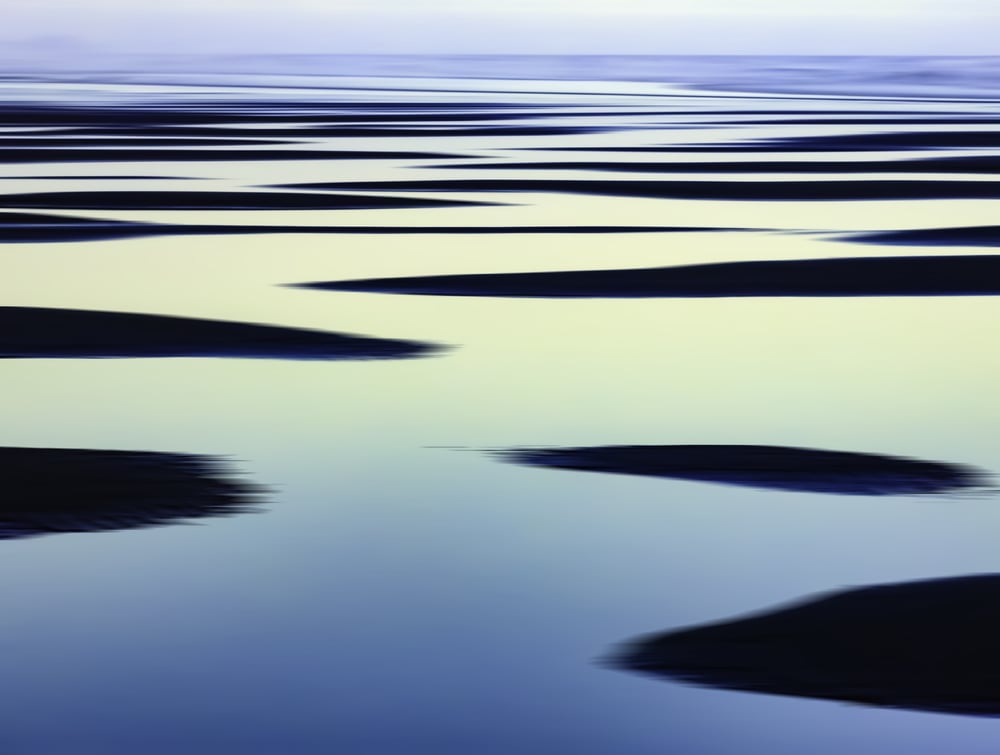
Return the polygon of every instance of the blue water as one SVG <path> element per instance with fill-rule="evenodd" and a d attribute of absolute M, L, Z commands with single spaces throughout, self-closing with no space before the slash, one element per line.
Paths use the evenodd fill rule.
<path fill-rule="evenodd" d="M 0 646 L 5 652 L 0 750 L 16 755 L 536 755 L 942 753 L 977 755 L 995 750 L 996 722 L 983 719 L 703 689 L 631 675 L 601 663 L 619 643 L 646 632 L 712 621 L 839 587 L 998 571 L 996 497 L 839 496 L 500 464 L 487 450 L 508 447 L 655 444 L 759 444 L 902 455 L 999 471 L 994 296 L 817 298 L 572 300 L 420 296 L 295 289 L 281 284 L 398 276 L 644 267 L 715 262 L 897 254 L 989 254 L 984 244 L 888 247 L 837 238 L 846 233 L 993 226 L 999 200 L 947 198 L 948 181 L 993 181 L 991 174 L 929 174 L 903 164 L 894 179 L 940 182 L 941 196 L 920 200 L 756 201 L 639 198 L 571 191 L 573 180 L 718 181 L 880 181 L 863 161 L 1000 154 L 1000 146 L 962 146 L 955 132 L 1000 133 L 997 58 L 359 57 L 273 56 L 97 61 L 74 69 L 12 63 L 0 85 L 6 108 L 0 140 L 38 136 L 114 139 L 122 159 L 19 158 L 4 165 L 0 211 L 162 225 L 148 235 L 80 240 L 52 236 L 43 217 L 30 239 L 0 221 L 3 303 L 237 320 L 422 341 L 452 347 L 436 357 L 398 361 L 304 362 L 246 359 L 5 359 L 1 445 L 162 451 L 224 456 L 248 479 L 271 488 L 265 512 L 148 529 L 62 534 L 2 542 Z M 373 190 L 377 194 L 491 202 L 487 205 L 406 209 L 173 209 L 117 205 L 101 192 L 252 192 L 292 184 L 385 182 L 470 180 L 564 180 L 567 191 Z M 157 139 L 187 130 L 232 142 L 282 129 L 273 149 L 434 153 L 429 157 L 371 159 L 203 160 L 128 152 L 138 114 Z M 755 161 L 844 161 L 843 173 L 628 173 L 550 163 Z M 778 150 L 775 140 L 902 133 L 940 133 L 938 146 L 860 151 Z M 232 232 L 200 236 L 178 227 L 232 225 Z M 283 233 L 253 234 L 262 225 L 291 227 Z"/>

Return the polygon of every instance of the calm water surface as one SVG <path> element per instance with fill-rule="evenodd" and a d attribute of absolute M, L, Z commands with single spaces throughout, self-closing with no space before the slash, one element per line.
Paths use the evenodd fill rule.
<path fill-rule="evenodd" d="M 451 346 L 427 359 L 328 362 L 206 358 L 5 360 L 2 445 L 163 451 L 225 456 L 248 480 L 271 487 L 264 512 L 143 530 L 62 534 L 2 542 L 3 751 L 12 755 L 309 755 L 786 754 L 994 752 L 999 736 L 995 720 L 703 689 L 636 676 L 601 664 L 619 643 L 643 633 L 714 621 L 832 588 L 1000 571 L 1000 510 L 995 496 L 836 496 L 499 464 L 486 450 L 522 446 L 761 444 L 902 455 L 1000 471 L 995 297 L 585 299 L 419 296 L 296 289 L 281 284 L 400 276 L 653 267 L 707 262 L 907 255 L 990 254 L 988 246 L 881 246 L 840 239 L 848 232 L 992 226 L 1000 208 L 996 199 L 780 201 L 633 198 L 573 190 L 572 181 L 874 181 L 888 176 L 854 168 L 858 161 L 1000 154 L 1000 92 L 989 92 L 991 61 L 894 60 L 883 69 L 837 60 L 787 59 L 753 78 L 742 65 L 667 59 L 637 75 L 605 63 L 542 65 L 431 60 L 407 79 L 377 66 L 314 61 L 219 74 L 220 65 L 143 75 L 20 73 L 0 84 L 6 107 L 0 151 L 46 149 L 3 141 L 40 134 L 119 140 L 122 160 L 8 159 L 0 185 L 2 304 L 150 313 L 302 327 Z M 370 195 L 487 202 L 493 204 L 389 209 L 125 209 L 105 192 L 230 192 L 295 184 L 311 196 Z M 237 150 L 240 136 L 275 139 L 274 149 L 436 153 L 423 159 L 162 159 L 129 139 L 197 133 L 235 145 L 183 149 Z M 842 160 L 844 173 L 631 173 L 550 166 L 559 162 L 689 162 Z M 775 139 L 900 132 L 941 134 L 938 147 L 839 151 L 768 149 Z M 85 240 L 53 235 L 45 215 L 98 219 L 118 229 L 156 222 L 149 234 Z M 314 183 L 504 180 L 495 191 L 326 189 Z M 894 179 L 946 182 L 990 181 L 989 175 L 925 173 L 903 166 Z M 516 184 L 533 178 L 566 182 L 566 191 L 527 191 Z M 834 79 L 852 91 L 783 94 Z M 984 147 L 948 141 L 954 132 L 988 133 Z M 30 239 L 10 217 L 35 213 Z M 233 226 L 230 233 L 195 233 L 192 225 Z"/>

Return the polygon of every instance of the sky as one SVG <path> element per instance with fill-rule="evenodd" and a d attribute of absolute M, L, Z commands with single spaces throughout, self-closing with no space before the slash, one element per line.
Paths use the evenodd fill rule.
<path fill-rule="evenodd" d="M 176 0 L 152 4 L 123 0 L 5 0 L 0 42 L 16 53 L 46 55 L 58 50 L 86 53 L 156 53 L 495 54 L 905 54 L 980 55 L 1000 54 L 1000 3 L 995 0 L 593 0 L 263 0 Z"/>

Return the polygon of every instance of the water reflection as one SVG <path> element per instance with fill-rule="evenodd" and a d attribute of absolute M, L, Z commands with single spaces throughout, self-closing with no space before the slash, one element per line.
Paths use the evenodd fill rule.
<path fill-rule="evenodd" d="M 800 261 L 824 255 L 865 256 L 873 249 L 818 242 L 812 234 L 992 223 L 987 204 L 951 199 L 959 191 L 993 196 L 1000 184 L 960 180 L 950 170 L 991 170 L 995 161 L 969 151 L 946 163 L 927 152 L 789 154 L 770 137 L 796 137 L 810 128 L 763 125 L 770 115 L 852 117 L 887 131 L 887 114 L 937 120 L 996 109 L 992 104 L 683 95 L 652 81 L 640 97 L 619 83 L 435 82 L 305 80 L 301 89 L 169 85 L 90 88 L 76 73 L 64 87 L 43 79 L 10 88 L 0 121 L 26 129 L 0 146 L 24 182 L 5 186 L 8 215 L 0 218 L 2 240 L 62 241 L 122 237 L 116 244 L 2 245 L 9 275 L 25 282 L 7 303 L 122 312 L 0 311 L 9 356 L 251 356 L 344 359 L 432 355 L 431 344 L 132 314 L 136 310 L 468 343 L 455 359 L 350 367 L 224 360 L 6 361 L 9 443 L 99 448 L 226 449 L 287 483 L 285 514 L 133 536 L 81 537 L 8 545 L 11 579 L 3 592 L 9 621 L 7 751 L 31 753 L 459 753 L 656 753 L 976 751 L 978 732 L 867 726 L 840 706 L 822 706 L 808 722 L 776 703 L 771 721 L 750 696 L 675 691 L 665 729 L 661 686 L 590 668 L 594 648 L 640 629 L 680 624 L 669 616 L 647 619 L 651 593 L 687 617 L 721 616 L 817 585 L 880 582 L 887 555 L 902 575 L 992 571 L 994 501 L 931 502 L 901 494 L 960 491 L 979 474 L 967 467 L 860 454 L 780 448 L 771 469 L 735 459 L 675 461 L 675 476 L 743 487 L 547 471 L 424 451 L 423 445 L 616 442 L 657 443 L 663 440 L 726 441 L 736 426 L 764 442 L 822 437 L 835 448 L 892 450 L 990 465 L 997 411 L 985 401 L 996 365 L 987 346 L 997 300 L 490 301 L 308 293 L 275 287 L 286 282 L 481 272 L 576 269 L 562 277 L 465 279 L 470 296 L 487 279 L 527 296 L 857 295 L 947 287 L 964 294 L 997 280 L 987 260 L 928 262 Z M 69 486 L 70 515 L 6 528 L 100 527 L 170 522 L 192 496 L 168 495 L 162 470 L 115 509 L 111 493 L 80 498 L 88 483 L 50 465 L 19 487 Z M 489 172 L 411 169 L 433 161 L 556 160 L 560 155 L 634 170 L 706 163 L 702 175 L 586 174 L 573 183 L 549 172 L 510 171 L 498 197 L 450 181 L 417 186 L 408 179 L 492 179 Z M 635 231 L 801 229 L 794 235 L 635 236 Z M 378 212 L 351 208 L 399 208 L 443 200 L 510 202 L 509 206 Z M 601 272 L 593 269 L 686 264 L 756 259 L 757 265 Z M 175 172 L 193 182 L 105 184 L 104 179 Z M 794 200 L 788 203 L 669 201 L 672 196 Z M 627 501 L 605 501 L 598 480 L 628 489 Z M 862 182 L 918 169 L 920 182 Z M 919 203 L 828 201 L 912 195 Z M 465 77 L 476 61 L 455 58 L 447 70 Z M 102 513 L 82 522 L 82 501 L 102 503 Z M 722 526 L 736 505 L 745 516 L 737 528 Z M 663 506 L 663 498 L 684 488 L 682 506 Z M 711 145 L 746 138 L 740 153 Z M 595 154 L 526 152 L 581 147 Z M 309 187 L 268 192 L 251 188 L 277 184 Z M 108 469 L 115 484 L 138 477 Z"/>
<path fill-rule="evenodd" d="M 1000 256 L 990 255 L 780 260 L 717 263 L 654 268 L 424 276 L 301 283 L 299 287 L 340 291 L 356 291 L 449 296 L 485 296 L 563 298 L 612 297 L 730 297 L 829 296 L 931 296 L 1000 294 Z"/>
<path fill-rule="evenodd" d="M 255 512 L 264 489 L 231 476 L 219 459 L 207 456 L 141 451 L 1 447 L 0 452 L 0 470 L 4 479 L 5 494 L 0 509 L 0 540 L 63 532 L 90 532 L 139 528 L 181 523 L 187 520 Z"/>
<path fill-rule="evenodd" d="M 400 358 L 427 356 L 442 348 L 432 344 L 394 339 L 386 339 L 257 324 L 118 312 L 21 307 L 0 307 L 0 358 L 31 357 L 67 358 L 132 357 L 179 357 L 184 356 L 307 359 L 322 360 Z"/>
<path fill-rule="evenodd" d="M 738 619 L 639 638 L 620 650 L 611 661 L 615 667 L 709 687 L 790 696 L 846 701 L 868 705 L 970 715 L 1000 715 L 1000 574 L 980 575 L 873 586 L 811 597 L 792 605 Z"/>
<path fill-rule="evenodd" d="M 617 473 L 709 482 L 759 488 L 852 495 L 903 495 L 945 493 L 974 488 L 984 488 L 988 481 L 986 474 L 970 466 L 876 454 L 761 445 L 646 445 L 563 448 L 523 448 L 491 452 L 503 460 L 524 465 L 583 471 Z"/>

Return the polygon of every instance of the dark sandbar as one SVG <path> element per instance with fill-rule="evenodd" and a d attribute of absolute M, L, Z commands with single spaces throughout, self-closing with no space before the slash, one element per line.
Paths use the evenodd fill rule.
<path fill-rule="evenodd" d="M 238 103 L 208 103 L 202 102 L 180 103 L 170 106 L 108 107 L 24 105 L 8 104 L 0 114 L 0 125 L 41 127 L 50 126 L 75 127 L 138 127 L 162 125 L 230 124 L 236 122 L 273 123 L 277 124 L 307 122 L 336 123 L 341 115 L 352 116 L 356 111 L 377 110 L 387 119 L 393 119 L 393 110 L 416 114 L 429 113 L 442 120 L 448 120 L 449 111 L 474 113 L 483 120 L 492 120 L 491 108 L 503 111 L 513 107 L 528 109 L 533 106 L 478 103 L 416 103 L 402 102 L 286 103 L 245 101 Z"/>
<path fill-rule="evenodd" d="M 85 128 L 75 129 L 72 133 L 102 137 L 194 137 L 235 139 L 244 139 L 249 136 L 284 139 L 304 139 L 358 137 L 383 137 L 484 135 L 471 127 L 459 127 L 435 128 L 431 127 L 403 129 L 386 125 L 382 128 L 327 125 L 321 124 L 299 126 L 265 125 L 252 128 L 228 128 L 224 125 L 214 126 L 152 126 Z M 502 127 L 496 127 L 503 130 L 504 135 L 510 132 Z"/>
<path fill-rule="evenodd" d="M 302 226 L 222 225 L 192 225 L 100 220 L 76 217 L 36 214 L 0 212 L 0 243 L 36 243 L 82 241 L 123 238 L 181 235 L 306 234 L 407 234 L 493 235 L 500 234 L 584 234 L 714 232 L 740 229 L 689 227 L 623 226 L 470 226 L 334 226 L 330 227 Z"/>
<path fill-rule="evenodd" d="M 81 217 L 30 213 L 0 212 L 0 227 L 44 224 L 49 225 L 64 225 L 68 226 L 91 225 L 100 225 L 110 221 Z"/>
<path fill-rule="evenodd" d="M 194 162 L 304 160 L 312 161 L 321 160 L 418 159 L 447 159 L 449 155 L 440 153 L 416 152 L 320 150 L 206 149 L 195 150 L 185 149 L 132 149 L 123 144 L 121 149 L 97 149 L 86 147 L 78 149 L 29 148 L 9 149 L 0 149 L 0 163 L 20 164 L 100 162 Z M 229 143 L 231 147 L 238 147 L 242 145 Z"/>
<path fill-rule="evenodd" d="M 776 161 L 706 162 L 558 162 L 510 163 L 496 162 L 452 165 L 416 166 L 422 168 L 474 169 L 483 170 L 575 170 L 642 173 L 842 173 L 977 173 L 991 174 L 1000 173 L 1000 157 L 995 156 L 979 157 L 957 157 L 864 161 Z"/>
<path fill-rule="evenodd" d="M 856 588 L 807 598 L 796 603 L 737 619 L 641 637 L 620 648 L 609 661 L 616 668 L 712 688 L 849 702 L 865 705 L 967 715 L 1000 716 L 1000 574 L 987 574 Z"/>
<path fill-rule="evenodd" d="M 111 221 L 80 217 L 43 214 L 0 212 L 0 243 L 45 242 L 79 241 L 121 238 L 154 234 L 144 234 L 141 229 L 148 224 L 122 221 Z"/>
<path fill-rule="evenodd" d="M 614 129 L 604 126 L 456 125 L 412 125 L 406 126 L 387 123 L 381 126 L 371 125 L 331 124 L 327 121 L 337 121 L 335 117 L 321 119 L 295 116 L 279 119 L 269 117 L 265 119 L 250 118 L 248 122 L 264 124 L 265 128 L 226 128 L 225 123 L 248 119 L 235 114 L 224 118 L 189 119 L 190 126 L 170 126 L 169 122 L 160 124 L 153 120 L 147 124 L 131 126 L 126 122 L 97 128 L 91 127 L 76 133 L 108 137 L 118 134 L 125 136 L 211 136 L 241 138 L 269 136 L 283 136 L 357 138 L 386 137 L 393 138 L 475 136 L 556 136 L 607 132 Z M 281 121 L 315 121 L 317 125 L 302 128 L 280 127 Z M 220 122 L 219 127 L 208 127 L 211 122 Z M 278 128 L 266 128 L 268 123 L 274 123 Z"/>
<path fill-rule="evenodd" d="M 381 99 L 374 101 L 349 100 L 338 102 L 325 100 L 318 101 L 249 100 L 232 101 L 224 100 L 208 103 L 201 99 L 182 101 L 174 101 L 173 105 L 181 108 L 181 112 L 210 109 L 213 113 L 226 111 L 266 113 L 270 111 L 291 111 L 305 113 L 311 111 L 321 111 L 325 114 L 360 111 L 370 111 L 391 114 L 403 110 L 405 114 L 426 112 L 447 114 L 451 111 L 468 111 L 473 113 L 477 111 L 549 109 L 552 105 L 509 102 L 438 101 L 408 100 L 392 101 Z"/>
<path fill-rule="evenodd" d="M 796 152 L 859 151 L 977 149 L 991 149 L 1000 147 L 1000 131 L 928 131 L 873 134 L 860 134 L 758 138 L 727 142 L 632 146 L 575 146 L 529 147 L 524 150 L 539 151 L 666 153 L 687 152 L 709 153 L 720 152 Z"/>
<path fill-rule="evenodd" d="M 32 136 L 25 135 L 11 136 L 0 135 L 0 147 L 4 152 L 12 148 L 48 149 L 53 148 L 82 148 L 105 147 L 138 148 L 151 147 L 155 148 L 192 147 L 213 147 L 274 146 L 278 144 L 287 144 L 289 140 L 241 138 L 176 137 L 166 133 L 157 138 L 144 138 L 131 136 L 131 132 L 125 131 L 119 136 L 106 136 L 100 137 L 65 135 L 52 136 L 48 132 Z"/>
<path fill-rule="evenodd" d="M 776 146 L 792 148 L 805 151 L 841 150 L 854 151 L 905 149 L 994 148 L 1000 146 L 1000 131 L 947 131 L 901 132 L 897 133 L 808 136 L 762 140 L 757 143 L 759 147 L 770 149 Z"/>
<path fill-rule="evenodd" d="M 672 445 L 668 446 L 606 446 L 602 447 L 510 449 L 493 453 L 503 460 L 525 465 L 572 470 L 648 476 L 782 490 L 854 495 L 901 495 L 947 493 L 969 488 L 983 488 L 987 482 L 987 475 L 970 467 L 954 464 L 875 454 L 774 446 L 742 445 Z"/>
<path fill-rule="evenodd" d="M 712 297 L 1000 295 L 1000 255 L 971 255 L 967 256 L 923 256 L 875 258 L 840 258 L 737 262 L 654 268 L 525 273 L 497 273 L 368 279 L 294 284 L 300 287 L 329 290 L 453 296 L 488 296 L 556 298 L 593 297 Z"/>
<path fill-rule="evenodd" d="M 383 181 L 295 184 L 280 186 L 276 188 L 344 191 L 455 192 L 548 192 L 645 198 L 771 201 L 884 200 L 933 199 L 973 199 L 1000 198 L 1000 182 L 986 181 L 936 180 L 746 181 L 679 181 L 504 179 L 457 179 L 447 180 Z"/>
<path fill-rule="evenodd" d="M 944 246 L 982 246 L 987 247 L 1000 246 L 1000 226 L 918 229 L 850 234 L 839 238 L 840 240 L 873 244 L 897 245 Z"/>
<path fill-rule="evenodd" d="M 490 136 L 556 136 L 599 133 L 614 130 L 608 127 L 588 126 L 458 126 L 403 127 L 387 125 L 382 127 L 362 126 L 326 126 L 311 129 L 303 135 L 343 138 L 356 137 L 360 138 L 383 137 L 392 138 Z M 235 130 L 229 130 L 228 134 L 233 135 Z"/>
<path fill-rule="evenodd" d="M 889 125 L 961 125 L 965 126 L 982 124 L 995 125 L 1000 122 L 990 116 L 946 117 L 876 117 L 871 118 L 859 117 L 837 117 L 819 118 L 809 117 L 774 120 L 763 118 L 753 121 L 764 124 L 813 125 L 870 125 L 874 126 Z"/>
<path fill-rule="evenodd" d="M 0 195 L 0 206 L 43 209 L 116 210 L 197 210 L 201 209 L 226 210 L 344 209 L 410 208 L 484 205 L 489 203 L 468 201 L 374 196 L 315 194 L 306 193 L 249 191 L 245 192 L 123 191 L 96 191 L 92 192 L 46 192 Z"/>
<path fill-rule="evenodd" d="M 0 358 L 225 357 L 312 360 L 386 359 L 428 356 L 441 349 L 436 345 L 413 341 L 367 337 L 321 331 L 257 324 L 118 312 L 21 307 L 0 307 Z"/>
<path fill-rule="evenodd" d="M 34 176 L 28 175 L 14 176 L 0 176 L 0 180 L 41 181 L 105 181 L 128 180 L 182 181 L 198 181 L 207 179 L 200 177 L 193 177 L 158 175 L 42 175 Z"/>
<path fill-rule="evenodd" d="M 760 138 L 721 143 L 701 143 L 624 147 L 575 147 L 531 148 L 536 149 L 551 149 L 563 151 L 655 152 L 755 152 L 872 151 L 927 149 L 941 150 L 954 149 L 993 148 L 1000 147 L 1000 131 L 929 131 L 874 134 L 861 134 Z"/>
<path fill-rule="evenodd" d="M 181 454 L 132 451 L 2 447 L 0 451 L 0 469 L 5 491 L 0 508 L 0 540 L 56 533 L 109 531 L 184 523 L 190 520 L 255 512 L 263 489 L 230 476 L 220 460 L 212 457 Z"/>

